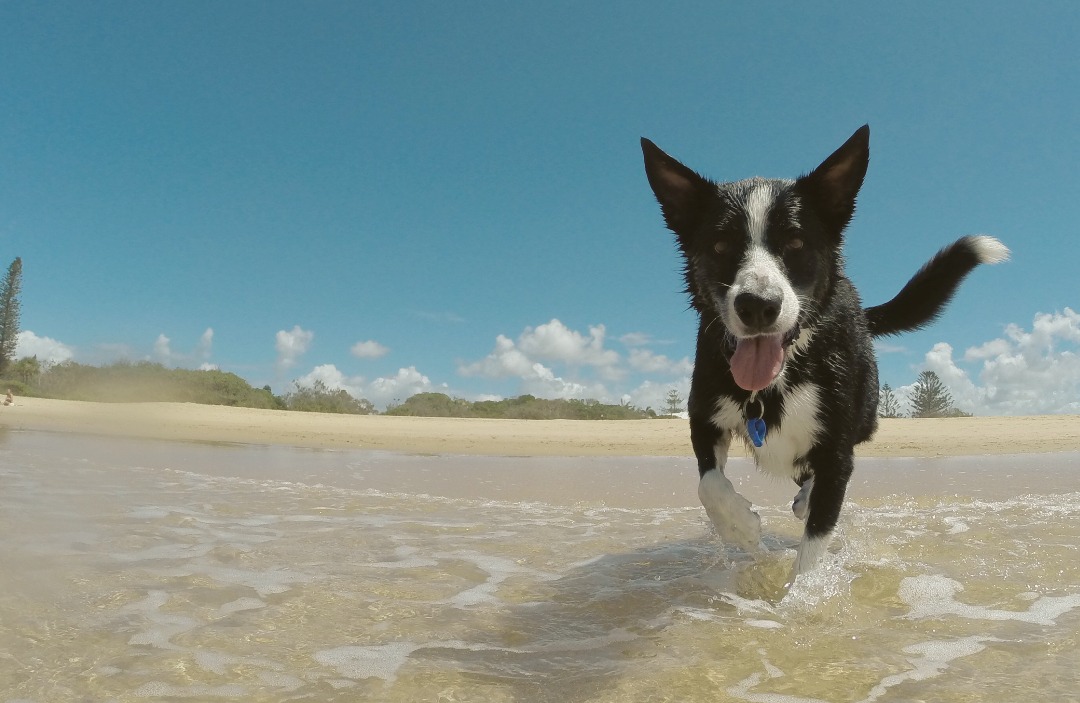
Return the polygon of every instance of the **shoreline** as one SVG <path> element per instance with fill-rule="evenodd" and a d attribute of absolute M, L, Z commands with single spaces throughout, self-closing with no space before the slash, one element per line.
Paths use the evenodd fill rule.
<path fill-rule="evenodd" d="M 144 439 L 274 445 L 333 450 L 374 450 L 416 454 L 511 456 L 692 456 L 686 420 L 515 420 L 341 415 L 180 403 L 107 403 L 18 397 L 14 406 L 0 408 L 0 429 L 46 431 Z M 857 448 L 857 457 L 936 457 L 1050 453 L 1080 450 L 1080 415 L 882 420 L 874 440 Z M 737 441 L 732 447 L 731 456 L 746 456 L 745 449 Z"/>

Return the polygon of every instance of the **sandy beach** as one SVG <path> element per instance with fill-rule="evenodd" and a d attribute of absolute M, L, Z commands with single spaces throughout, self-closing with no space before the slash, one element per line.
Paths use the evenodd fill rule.
<path fill-rule="evenodd" d="M 0 428 L 167 440 L 277 445 L 327 449 L 367 449 L 422 454 L 454 454 L 508 456 L 689 456 L 690 450 L 687 423 L 683 420 L 600 421 L 536 421 L 336 415 L 175 403 L 114 404 L 27 398 L 19 398 L 15 406 L 0 408 Z M 860 457 L 925 457 L 1036 453 L 1080 450 L 1080 415 L 883 420 L 874 441 L 858 448 Z M 732 455 L 740 455 L 743 448 L 736 446 Z"/>

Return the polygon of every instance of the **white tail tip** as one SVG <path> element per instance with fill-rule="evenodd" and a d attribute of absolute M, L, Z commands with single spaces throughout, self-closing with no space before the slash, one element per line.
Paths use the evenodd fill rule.
<path fill-rule="evenodd" d="M 981 263 L 988 264 L 995 264 L 1007 261 L 1010 257 L 1010 250 L 1001 242 L 996 238 L 986 235 L 978 235 L 969 238 L 973 249 Z"/>

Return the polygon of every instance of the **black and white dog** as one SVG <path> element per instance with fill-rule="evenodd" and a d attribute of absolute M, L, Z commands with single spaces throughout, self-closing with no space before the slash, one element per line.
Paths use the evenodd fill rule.
<path fill-rule="evenodd" d="M 800 487 L 791 508 L 806 524 L 793 569 L 793 577 L 811 570 L 823 556 L 839 516 L 853 465 L 854 446 L 871 438 L 877 428 L 878 376 L 872 338 L 921 328 L 939 315 L 965 276 L 979 263 L 995 263 L 1008 259 L 1009 249 L 991 236 L 966 236 L 941 250 L 925 264 L 890 302 L 865 309 L 844 270 L 843 233 L 853 214 L 869 160 L 869 129 L 866 125 L 812 172 L 795 180 L 751 179 L 728 183 L 712 183 L 669 156 L 647 139 L 642 139 L 646 174 L 684 259 L 687 292 L 700 317 L 695 364 L 688 404 L 692 445 L 700 471 L 699 498 L 724 541 L 751 550 L 759 548 L 760 518 L 723 473 L 732 436 L 745 440 L 759 468 L 769 474 L 792 478 Z"/>

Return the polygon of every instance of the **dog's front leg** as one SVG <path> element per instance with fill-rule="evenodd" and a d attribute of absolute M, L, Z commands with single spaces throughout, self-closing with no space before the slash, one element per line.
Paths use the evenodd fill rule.
<path fill-rule="evenodd" d="M 806 498 L 806 522 L 803 538 L 799 545 L 792 573 L 792 579 L 815 568 L 825 554 L 840 514 L 848 483 L 853 467 L 853 451 L 839 452 L 816 448 L 806 457 L 814 470 L 813 481 L 803 484 L 804 490 L 809 484 L 809 494 Z"/>
<path fill-rule="evenodd" d="M 718 430 L 711 422 L 697 423 L 691 420 L 691 440 L 698 462 L 700 478 L 698 489 L 699 499 L 723 541 L 749 551 L 760 549 L 760 516 L 752 510 L 750 501 L 736 492 L 731 482 L 723 472 L 731 440 L 730 432 Z"/>

